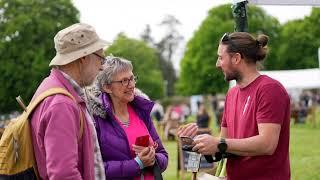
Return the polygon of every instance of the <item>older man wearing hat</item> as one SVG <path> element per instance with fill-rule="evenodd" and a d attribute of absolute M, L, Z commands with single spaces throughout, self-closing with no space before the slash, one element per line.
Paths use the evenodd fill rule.
<path fill-rule="evenodd" d="M 103 48 L 107 47 L 109 43 L 99 38 L 95 30 L 92 26 L 81 23 L 77 23 L 66 28 L 58 32 L 54 39 L 56 55 L 49 64 L 52 68 L 50 75 L 41 83 L 36 92 L 33 99 L 46 90 L 57 87 L 67 90 L 75 99 L 75 101 L 65 95 L 59 94 L 47 97 L 35 110 L 31 119 L 31 124 L 33 145 L 39 174 L 41 179 L 82 179 L 86 180 L 101 179 L 105 179 L 104 171 L 94 126 L 91 118 L 87 110 L 83 97 L 84 93 L 82 88 L 91 84 L 102 67 L 104 61 Z M 80 118 L 83 114 L 83 132 L 81 135 Z"/>

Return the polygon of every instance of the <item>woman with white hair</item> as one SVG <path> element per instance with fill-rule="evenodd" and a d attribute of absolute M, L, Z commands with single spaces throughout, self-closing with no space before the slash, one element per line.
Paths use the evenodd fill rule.
<path fill-rule="evenodd" d="M 99 141 L 107 179 L 157 179 L 161 178 L 161 173 L 166 169 L 168 162 L 168 155 L 164 148 L 152 122 L 150 114 L 154 103 L 142 96 L 135 94 L 135 86 L 137 79 L 133 72 L 133 67 L 130 61 L 116 57 L 108 57 L 104 65 L 104 70 L 99 74 L 95 83 L 94 87 L 89 90 L 88 104 L 95 120 L 98 139 Z M 143 136 L 148 139 L 144 142 L 136 141 Z"/>

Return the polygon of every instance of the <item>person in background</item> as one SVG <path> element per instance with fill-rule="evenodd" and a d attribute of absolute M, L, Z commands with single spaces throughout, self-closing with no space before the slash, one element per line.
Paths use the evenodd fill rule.
<path fill-rule="evenodd" d="M 175 133 L 178 128 L 180 124 L 181 116 L 175 111 L 175 107 L 174 105 L 171 105 L 167 106 L 165 114 L 163 119 L 164 129 L 164 138 L 165 140 L 174 139 L 175 137 Z"/>
<path fill-rule="evenodd" d="M 224 110 L 225 102 L 225 101 L 226 100 L 222 99 L 218 101 L 218 105 L 216 113 L 217 114 L 216 123 L 220 129 L 221 126 L 221 123 Z"/>
<path fill-rule="evenodd" d="M 77 23 L 66 28 L 58 32 L 54 39 L 56 52 L 56 56 L 50 61 L 51 70 L 51 74 L 45 78 L 36 91 L 33 99 L 43 92 L 51 88 L 59 87 L 65 89 L 75 98 L 76 102 L 64 95 L 59 94 L 48 97 L 39 104 L 35 110 L 31 118 L 31 129 L 32 139 L 38 171 L 41 179 L 47 180 L 76 179 L 92 180 L 105 178 L 104 169 L 95 130 L 92 119 L 89 114 L 85 103 L 82 88 L 91 85 L 99 71 L 102 70 L 102 64 L 104 63 L 103 50 L 109 43 L 99 38 L 95 30 L 92 26 L 81 23 Z M 84 116 L 83 131 L 82 137 L 80 134 L 80 114 Z"/>
<path fill-rule="evenodd" d="M 156 100 L 153 108 L 151 112 L 152 115 L 156 120 L 158 124 L 161 120 L 162 121 L 164 114 L 163 106 L 161 105 L 159 100 L 157 100 L 157 102 Z"/>
<path fill-rule="evenodd" d="M 289 144 L 290 124 L 290 97 L 281 83 L 265 75 L 261 75 L 256 66 L 267 56 L 267 50 L 268 36 L 262 34 L 256 39 L 251 34 L 244 32 L 235 32 L 230 34 L 226 33 L 221 39 L 218 49 L 218 59 L 216 63 L 216 67 L 222 70 L 226 81 L 236 80 L 236 86 L 230 89 L 226 96 L 224 112 L 221 127 L 220 137 L 216 137 L 209 135 L 200 135 L 195 138 L 193 150 L 205 155 L 212 155 L 217 152 L 224 153 L 228 152 L 238 156 L 234 158 L 228 158 L 226 170 L 227 170 L 227 180 L 251 179 L 268 180 L 290 180 Z M 189 136 L 194 137 L 197 132 L 197 127 L 194 123 L 180 128 L 178 132 L 178 136 Z"/>
<path fill-rule="evenodd" d="M 186 103 L 181 103 L 180 105 L 182 112 L 182 117 L 183 115 L 182 119 L 183 118 L 182 122 L 183 124 L 186 120 L 187 122 L 188 117 L 189 117 L 191 112 L 190 109 L 189 105 Z"/>
<path fill-rule="evenodd" d="M 136 96 L 134 92 L 137 79 L 133 72 L 133 67 L 130 61 L 117 57 L 108 57 L 104 69 L 98 76 L 95 85 L 90 90 L 88 94 L 88 104 L 95 120 L 95 123 L 99 141 L 107 179 L 139 179 L 144 178 L 145 180 L 152 179 L 159 179 L 162 173 L 166 168 L 168 164 L 168 154 L 164 148 L 151 119 L 150 114 L 154 103 L 140 96 Z M 146 146 L 147 147 L 136 145 L 136 141 L 139 136 L 149 136 Z"/>
<path fill-rule="evenodd" d="M 209 115 L 206 110 L 205 106 L 202 102 L 199 106 L 199 107 L 196 118 L 197 120 L 197 126 L 200 128 L 207 128 L 209 127 L 209 123 L 210 119 Z"/>

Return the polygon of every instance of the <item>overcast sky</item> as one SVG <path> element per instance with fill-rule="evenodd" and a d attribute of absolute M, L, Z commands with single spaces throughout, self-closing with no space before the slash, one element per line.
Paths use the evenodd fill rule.
<path fill-rule="evenodd" d="M 91 25 L 95 27 L 99 35 L 104 39 L 112 42 L 119 32 L 123 32 L 128 36 L 132 38 L 139 38 L 140 34 L 145 28 L 146 24 L 150 24 L 152 31 L 152 36 L 158 41 L 164 33 L 164 29 L 158 26 L 158 25 L 166 14 L 174 15 L 181 23 L 180 29 L 178 29 L 184 38 L 175 58 L 174 65 L 177 70 L 180 62 L 178 60 L 183 54 L 183 48 L 186 42 L 191 38 L 193 33 L 207 16 L 207 11 L 215 6 L 233 2 L 229 0 L 89 0 L 73 0 L 75 6 L 80 12 L 80 21 Z M 305 6 L 262 6 L 267 12 L 269 14 L 277 18 L 282 23 L 292 19 L 302 18 L 311 13 L 311 7 Z"/>

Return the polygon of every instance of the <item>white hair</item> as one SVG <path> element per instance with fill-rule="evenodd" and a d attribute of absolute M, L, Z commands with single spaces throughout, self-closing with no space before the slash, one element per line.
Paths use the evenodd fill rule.
<path fill-rule="evenodd" d="M 103 71 L 100 72 L 97 76 L 95 84 L 96 84 L 100 91 L 102 91 L 103 86 L 111 84 L 112 81 L 114 76 L 119 72 L 132 71 L 133 69 L 132 63 L 128 60 L 119 57 L 109 56 L 108 56 L 104 65 L 103 66 Z"/>
<path fill-rule="evenodd" d="M 100 72 L 92 86 L 86 88 L 87 103 L 89 111 L 94 115 L 101 116 L 99 117 L 105 118 L 106 116 L 106 112 L 102 104 L 102 100 L 99 97 L 103 91 L 103 86 L 107 84 L 111 84 L 112 80 L 112 79 L 117 73 L 127 71 L 132 71 L 133 69 L 131 62 L 125 59 L 117 57 L 109 56 L 108 56 L 104 65 L 103 66 L 103 71 Z M 149 97 L 139 89 L 135 88 L 134 92 L 135 96 L 140 96 L 144 98 L 149 100 Z"/>

